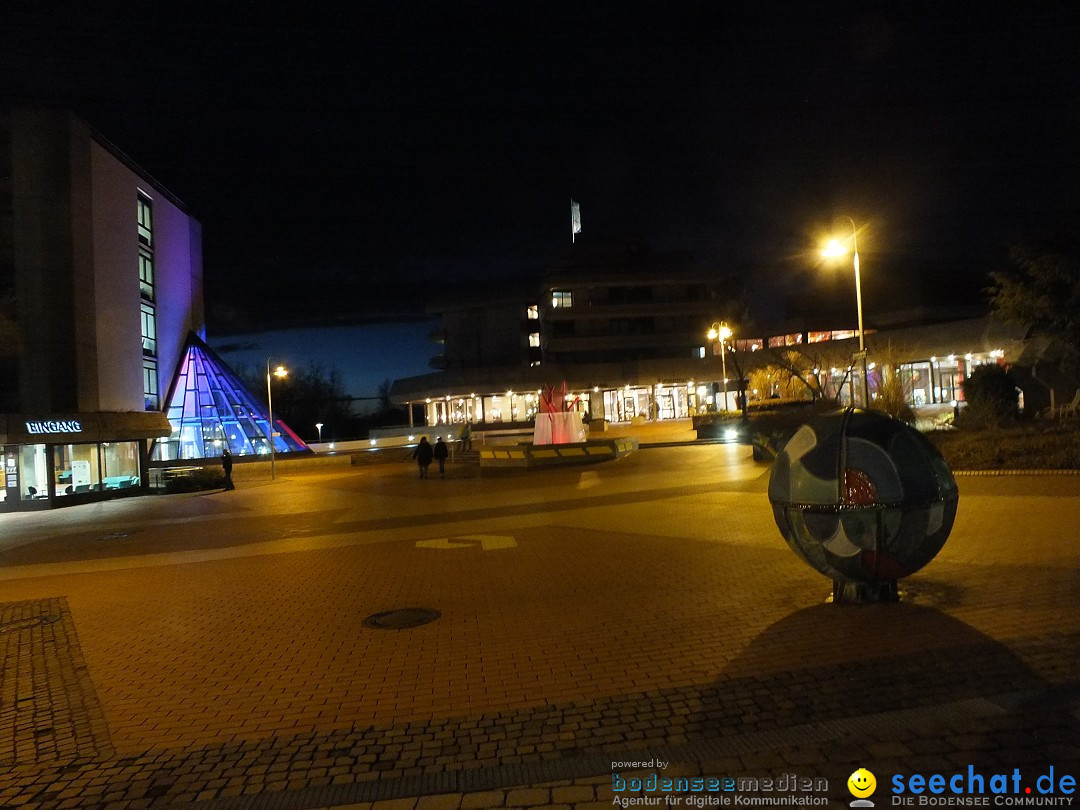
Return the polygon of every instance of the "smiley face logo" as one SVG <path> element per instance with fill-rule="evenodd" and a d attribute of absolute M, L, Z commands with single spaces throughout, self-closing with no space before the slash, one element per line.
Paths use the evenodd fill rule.
<path fill-rule="evenodd" d="M 860 768 L 852 773 L 847 782 L 848 788 L 851 794 L 857 798 L 865 798 L 873 794 L 876 788 L 876 779 L 873 773 L 864 768 Z"/>

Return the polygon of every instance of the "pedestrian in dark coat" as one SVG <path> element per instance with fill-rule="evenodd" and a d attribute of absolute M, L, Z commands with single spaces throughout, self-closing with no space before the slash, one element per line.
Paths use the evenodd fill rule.
<path fill-rule="evenodd" d="M 233 460 L 232 455 L 228 447 L 224 447 L 222 455 L 222 466 L 224 474 L 224 490 L 231 490 L 236 489 L 232 479 Z"/>
<path fill-rule="evenodd" d="M 412 455 L 417 462 L 419 469 L 419 477 L 425 480 L 428 476 L 428 469 L 433 459 L 433 449 L 426 436 L 422 436 Z"/>
<path fill-rule="evenodd" d="M 438 464 L 440 477 L 444 477 L 445 473 L 445 465 L 448 455 L 448 446 L 440 435 L 433 449 L 433 457 Z"/>

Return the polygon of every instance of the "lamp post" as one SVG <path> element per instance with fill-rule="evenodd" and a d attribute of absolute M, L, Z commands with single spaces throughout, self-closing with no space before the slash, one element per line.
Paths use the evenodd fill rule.
<path fill-rule="evenodd" d="M 276 477 L 275 470 L 274 427 L 271 380 L 271 370 L 270 368 L 271 358 L 268 357 L 266 363 L 266 375 L 268 402 L 268 415 L 269 419 L 268 428 L 268 438 L 270 447 L 271 463 L 271 476 L 273 481 Z M 279 364 L 273 371 L 273 376 L 280 378 L 284 378 L 288 373 L 287 369 L 283 366 Z"/>
<path fill-rule="evenodd" d="M 726 350 L 725 343 L 726 339 L 732 335 L 732 331 L 728 326 L 724 320 L 719 322 L 714 322 L 707 334 L 708 340 L 715 340 L 719 338 L 722 363 L 724 406 L 724 411 L 727 412 L 728 394 L 726 370 Z"/>
<path fill-rule="evenodd" d="M 859 255 L 857 245 L 857 230 L 854 221 L 851 217 L 846 217 L 852 226 L 853 261 L 857 306 L 859 349 L 859 354 L 862 370 L 862 384 L 864 396 L 864 406 L 869 408 L 870 402 L 867 377 L 868 375 L 865 344 Z M 822 255 L 826 257 L 836 257 L 846 254 L 846 250 L 837 239 L 831 239 L 822 251 Z"/>
<path fill-rule="evenodd" d="M 323 427 L 323 423 L 319 422 L 321 423 L 316 423 L 316 427 L 318 432 L 318 440 L 320 444 L 322 441 L 321 436 L 321 432 Z"/>

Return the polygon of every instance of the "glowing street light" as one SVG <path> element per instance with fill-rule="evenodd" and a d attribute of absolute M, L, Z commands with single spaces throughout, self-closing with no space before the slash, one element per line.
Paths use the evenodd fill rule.
<path fill-rule="evenodd" d="M 266 364 L 266 375 L 268 402 L 269 420 L 268 429 L 271 459 L 271 472 L 272 480 L 276 478 L 275 471 L 274 427 L 271 381 L 271 358 L 268 357 Z M 284 366 L 279 364 L 273 371 L 272 374 L 280 379 L 286 377 L 288 372 Z"/>
<path fill-rule="evenodd" d="M 857 245 L 857 230 L 854 221 L 851 217 L 846 217 L 851 224 L 852 232 L 853 264 L 856 290 L 859 346 L 859 355 L 862 367 L 862 384 L 864 395 L 864 406 L 869 408 L 870 401 L 868 389 L 866 353 L 864 329 L 859 255 Z M 829 240 L 822 253 L 825 258 L 834 258 L 846 255 L 847 251 L 840 240 L 834 238 Z"/>
<path fill-rule="evenodd" d="M 321 433 L 323 427 L 323 423 L 319 422 L 321 423 L 316 423 L 316 427 L 318 432 L 318 440 L 320 444 L 322 442 Z"/>
<path fill-rule="evenodd" d="M 724 407 L 725 412 L 727 411 L 728 399 L 728 395 L 726 369 L 726 351 L 725 342 L 727 338 L 731 337 L 733 333 L 726 323 L 726 321 L 722 321 L 713 323 L 707 334 L 708 340 L 715 340 L 719 339 L 721 352 L 723 381 Z"/>

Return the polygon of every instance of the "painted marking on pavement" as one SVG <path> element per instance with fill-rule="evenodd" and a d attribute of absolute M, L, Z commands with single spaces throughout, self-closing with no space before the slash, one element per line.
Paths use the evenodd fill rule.
<path fill-rule="evenodd" d="M 512 548 L 518 546 L 513 536 L 493 535 L 467 535 L 451 538 L 439 538 L 417 541 L 416 548 L 428 548 L 445 550 L 475 547 L 478 543 L 484 551 Z"/>

